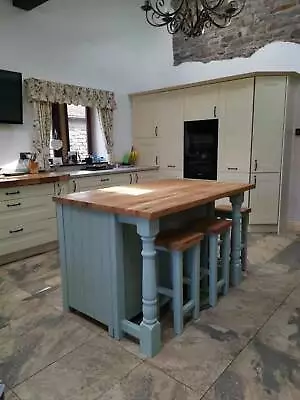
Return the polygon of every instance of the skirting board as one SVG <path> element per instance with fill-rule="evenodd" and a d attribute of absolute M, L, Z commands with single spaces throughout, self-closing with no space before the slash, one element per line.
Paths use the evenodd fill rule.
<path fill-rule="evenodd" d="M 41 254 L 49 251 L 56 250 L 58 247 L 58 243 L 59 242 L 56 241 L 52 242 L 41 245 L 9 254 L 1 256 L 0 257 L 0 266 L 3 265 L 13 262 L 25 259 L 26 258 Z"/>
<path fill-rule="evenodd" d="M 300 221 L 288 221 L 287 228 L 289 232 L 295 232 L 300 233 Z"/>

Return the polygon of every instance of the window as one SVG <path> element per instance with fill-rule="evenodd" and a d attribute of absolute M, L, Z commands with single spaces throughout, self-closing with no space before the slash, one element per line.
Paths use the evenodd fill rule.
<path fill-rule="evenodd" d="M 59 104 L 52 104 L 52 135 L 54 139 L 61 139 L 63 143 L 63 148 L 57 151 L 53 150 L 50 153 L 52 157 L 62 157 L 64 163 L 68 163 L 68 158 L 69 152 L 77 152 L 79 161 L 84 161 L 87 156 L 91 154 L 107 159 L 107 154 L 105 142 L 105 138 L 98 114 L 97 109 L 86 107 L 73 105 Z"/>

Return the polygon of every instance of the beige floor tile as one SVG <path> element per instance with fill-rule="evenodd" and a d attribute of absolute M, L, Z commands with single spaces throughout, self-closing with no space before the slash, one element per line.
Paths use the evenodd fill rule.
<path fill-rule="evenodd" d="M 101 395 L 112 387 L 141 362 L 135 357 L 126 351 L 114 341 L 100 336 L 97 336 L 87 343 L 39 373 L 15 389 L 18 396 L 23 400 L 94 400 L 99 399 Z"/>
<path fill-rule="evenodd" d="M 5 400 L 20 400 L 19 397 L 17 397 L 12 391 L 8 391 L 10 392 L 5 393 Z"/>
<path fill-rule="evenodd" d="M 158 367 L 171 376 L 180 382 L 199 392 L 199 394 L 203 394 L 234 358 L 238 351 L 243 347 L 238 335 L 232 332 L 228 332 L 226 337 L 220 339 L 220 335 L 227 334 L 221 330 L 220 333 L 214 326 L 210 331 L 196 324 L 187 327 L 183 334 L 177 337 L 167 344 L 157 356 L 148 362 Z M 212 335 L 212 329 L 217 332 L 217 336 Z"/>
<path fill-rule="evenodd" d="M 43 307 L 41 312 L 37 314 L 36 318 L 29 318 L 26 321 L 26 316 L 17 320 L 11 322 L 11 327 L 0 330 L 0 378 L 11 388 L 28 378 L 35 373 L 94 337 L 95 333 L 83 325 L 78 323 L 69 315 L 65 315 L 52 308 Z"/>
<path fill-rule="evenodd" d="M 182 385 L 163 373 L 163 372 L 144 363 L 143 365 L 136 368 L 125 378 L 121 382 L 117 384 L 102 397 L 101 400 L 140 400 L 144 399 L 151 400 L 197 400 L 200 398 L 194 392 Z"/>

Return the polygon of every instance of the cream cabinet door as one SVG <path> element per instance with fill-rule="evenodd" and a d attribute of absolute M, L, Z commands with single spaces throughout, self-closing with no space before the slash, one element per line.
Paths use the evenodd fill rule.
<path fill-rule="evenodd" d="M 249 173 L 229 172 L 219 172 L 218 175 L 218 181 L 221 182 L 242 183 L 248 184 L 250 180 L 250 176 Z M 216 201 L 216 205 L 218 205 L 231 204 L 229 199 L 228 197 Z M 248 207 L 249 203 L 249 193 L 248 191 L 244 193 L 244 198 L 243 207 Z"/>
<path fill-rule="evenodd" d="M 276 224 L 278 223 L 279 205 L 280 179 L 280 173 L 258 173 L 252 176 L 252 182 L 256 184 L 256 188 L 250 191 L 250 206 L 252 210 L 250 217 L 250 224 L 256 224 L 263 225 Z"/>
<path fill-rule="evenodd" d="M 160 169 L 159 172 L 159 179 L 182 179 L 183 177 L 183 172 L 182 170 L 174 169 Z"/>
<path fill-rule="evenodd" d="M 160 169 L 183 169 L 184 139 L 184 129 L 183 104 L 182 91 L 176 91 L 172 93 L 164 93 L 159 95 L 157 118 L 158 124 L 158 152 Z"/>
<path fill-rule="evenodd" d="M 206 85 L 189 88 L 184 90 L 184 120 L 187 121 L 207 119 L 213 119 L 218 118 L 219 108 L 219 84 L 212 84 L 210 85 Z"/>
<path fill-rule="evenodd" d="M 158 166 L 159 164 L 158 146 L 158 142 L 157 138 L 148 139 L 150 138 L 146 139 L 134 139 L 134 147 L 138 154 L 137 161 L 137 165 L 142 166 Z"/>
<path fill-rule="evenodd" d="M 220 89 L 220 102 L 219 125 L 218 150 L 218 171 L 227 172 L 238 172 L 247 173 L 250 169 L 252 130 L 253 107 L 254 93 L 254 78 L 248 78 L 222 83 Z"/>
<path fill-rule="evenodd" d="M 147 95 L 138 95 L 132 97 L 132 120 L 133 138 L 153 138 L 158 136 L 157 128 L 157 124 L 156 120 L 157 112 L 157 100 L 158 96 L 153 94 Z"/>
<path fill-rule="evenodd" d="M 255 91 L 254 114 L 252 153 L 252 172 L 280 172 L 281 168 L 281 164 L 283 143 L 283 136 L 285 120 L 286 92 L 287 78 L 283 76 L 256 77 Z"/>

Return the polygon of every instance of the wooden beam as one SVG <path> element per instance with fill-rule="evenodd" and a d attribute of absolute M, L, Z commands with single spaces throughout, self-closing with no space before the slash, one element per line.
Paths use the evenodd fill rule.
<path fill-rule="evenodd" d="M 49 0 L 13 0 L 13 6 L 20 8 L 24 10 L 29 11 L 35 8 L 48 1 Z"/>

